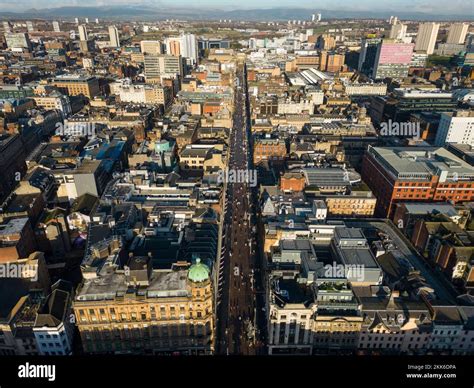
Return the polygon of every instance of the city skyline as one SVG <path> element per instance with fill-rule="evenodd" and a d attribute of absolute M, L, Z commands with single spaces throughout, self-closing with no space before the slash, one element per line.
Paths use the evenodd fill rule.
<path fill-rule="evenodd" d="M 428 2 L 421 0 L 396 0 L 389 3 L 372 0 L 365 0 L 357 1 L 353 0 L 345 1 L 340 0 L 334 1 L 324 0 L 316 3 L 308 0 L 303 0 L 296 3 L 292 0 L 280 1 L 277 6 L 273 0 L 262 0 L 257 5 L 249 0 L 240 1 L 238 5 L 229 0 L 220 1 L 212 0 L 206 0 L 197 4 L 190 0 L 163 1 L 141 0 L 130 2 L 124 0 L 100 1 L 87 0 L 83 1 L 73 1 L 55 0 L 46 4 L 38 0 L 21 0 L 17 2 L 10 0 L 0 1 L 3 12 L 21 12 L 32 10 L 40 15 L 42 12 L 58 10 L 79 9 L 95 8 L 104 12 L 109 8 L 124 7 L 124 9 L 131 8 L 145 8 L 154 9 L 161 8 L 167 11 L 176 11 L 178 18 L 181 11 L 190 9 L 223 11 L 229 13 L 236 11 L 256 10 L 268 11 L 270 20 L 272 11 L 284 10 L 330 12 L 338 12 L 343 18 L 344 12 L 348 15 L 365 12 L 369 15 L 380 14 L 380 18 L 395 13 L 432 16 L 454 16 L 463 17 L 466 21 L 474 18 L 473 6 L 462 0 L 455 0 L 450 3 L 450 11 L 446 12 L 445 3 L 439 0 Z M 23 9 L 18 11 L 19 6 Z M 365 17 L 360 14 L 360 18 Z M 108 16 L 104 14 L 100 16 Z"/>
<path fill-rule="evenodd" d="M 205 381 L 215 378 L 213 370 L 228 365 L 242 377 L 262 376 L 266 386 L 287 375 L 293 383 L 306 375 L 317 385 L 319 376 L 348 386 L 366 377 L 372 381 L 399 380 L 401 385 L 420 382 L 457 384 L 470 377 L 474 352 L 474 23 L 470 4 L 454 0 L 448 6 L 440 1 L 396 0 L 390 3 L 371 0 L 279 2 L 263 0 L 258 3 L 205 0 L 198 4 L 189 0 L 85 1 L 47 3 L 0 0 L 0 327 L 0 360 L 7 364 L 0 376 L 1 388 L 11 376 L 18 383 L 54 381 L 64 388 L 71 381 L 106 379 L 108 387 L 123 374 L 131 376 L 135 385 L 148 375 L 173 378 L 182 385 L 181 374 Z M 238 357 L 252 369 L 237 370 Z M 191 360 L 196 372 L 185 365 Z"/>

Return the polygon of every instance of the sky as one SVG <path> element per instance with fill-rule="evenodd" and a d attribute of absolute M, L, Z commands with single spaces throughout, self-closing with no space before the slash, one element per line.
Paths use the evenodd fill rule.
<path fill-rule="evenodd" d="M 35 8 L 39 9 L 66 6 L 100 6 L 142 4 L 153 6 L 180 7 L 205 7 L 223 9 L 241 9 L 287 7 L 310 8 L 316 10 L 321 9 L 333 10 L 350 9 L 358 11 L 394 11 L 398 10 L 420 12 L 431 14 L 443 13 L 464 14 L 474 17 L 474 0 L 449 0 L 449 8 L 445 0 L 256 0 L 131 0 L 16 0 L 0 0 L 0 10 L 13 10 L 17 12 L 23 9 Z"/>

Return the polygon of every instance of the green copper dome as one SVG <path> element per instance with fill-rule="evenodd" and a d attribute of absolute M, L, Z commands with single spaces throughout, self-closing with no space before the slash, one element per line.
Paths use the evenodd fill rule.
<path fill-rule="evenodd" d="M 192 265 L 189 270 L 188 275 L 188 279 L 193 282 L 198 283 L 203 282 L 209 279 L 209 269 L 207 265 L 203 264 L 199 258 L 197 258 L 195 264 Z"/>

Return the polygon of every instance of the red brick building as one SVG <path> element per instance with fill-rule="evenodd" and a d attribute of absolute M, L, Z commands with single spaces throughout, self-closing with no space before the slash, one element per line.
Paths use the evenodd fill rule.
<path fill-rule="evenodd" d="M 254 146 L 254 163 L 258 163 L 265 160 L 282 160 L 286 157 L 287 153 L 287 149 L 286 144 L 284 140 L 276 139 L 268 139 L 256 139 Z"/>
<path fill-rule="evenodd" d="M 377 199 L 376 216 L 385 217 L 391 217 L 394 210 L 394 203 L 401 201 L 439 201 L 466 202 L 474 200 L 474 168 L 444 148 L 432 147 L 398 147 L 388 148 L 370 146 L 364 158 L 362 168 L 362 178 L 373 192 Z"/>
<path fill-rule="evenodd" d="M 291 173 L 293 172 L 288 172 L 281 176 L 280 181 L 280 189 L 283 191 L 300 192 L 304 190 L 305 186 L 305 182 L 306 182 L 304 174 L 301 172 Z"/>

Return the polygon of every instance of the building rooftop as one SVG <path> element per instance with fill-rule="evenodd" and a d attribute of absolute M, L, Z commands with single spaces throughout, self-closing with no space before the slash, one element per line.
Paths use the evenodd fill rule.
<path fill-rule="evenodd" d="M 54 82 L 62 82 L 66 81 L 73 82 L 86 82 L 94 79 L 96 78 L 92 76 L 88 76 L 80 74 L 61 74 L 63 75 L 58 75 L 54 77 Z"/>
<path fill-rule="evenodd" d="M 430 180 L 432 176 L 436 176 L 440 177 L 440 182 L 457 179 L 462 180 L 470 180 L 474 179 L 474 167 L 470 165 L 444 148 L 436 147 L 396 147 L 390 148 L 369 146 L 368 152 L 398 179 L 423 180 Z"/>
<path fill-rule="evenodd" d="M 188 270 L 153 270 L 150 277 L 148 286 L 144 287 L 136 287 L 127 283 L 127 278 L 124 272 L 116 272 L 114 268 L 107 268 L 107 272 L 98 278 L 85 280 L 84 284 L 77 294 L 76 300 L 80 301 L 113 300 L 118 297 L 124 297 L 145 296 L 149 298 L 186 297 L 189 295 L 189 289 L 187 284 L 188 274 Z"/>
<path fill-rule="evenodd" d="M 6 237 L 13 234 L 19 234 L 24 228 L 28 221 L 28 218 L 15 218 L 10 220 L 5 224 L 0 225 L 0 238 Z"/>

